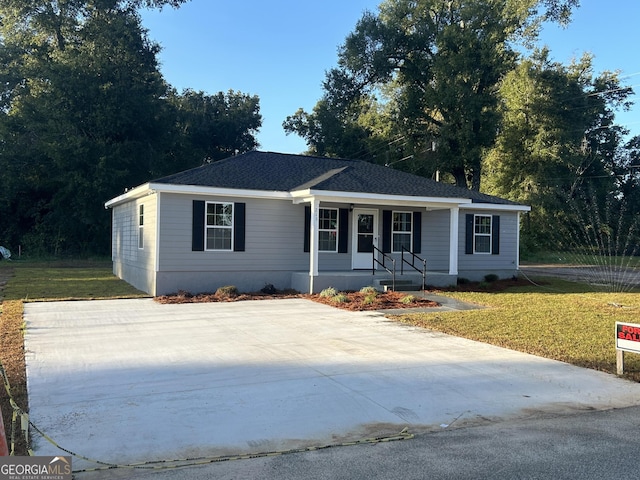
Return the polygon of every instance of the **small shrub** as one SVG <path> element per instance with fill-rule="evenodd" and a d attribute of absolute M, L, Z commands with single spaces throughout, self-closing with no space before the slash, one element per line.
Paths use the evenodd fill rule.
<path fill-rule="evenodd" d="M 321 297 L 335 297 L 338 293 L 336 289 L 332 287 L 330 287 L 321 291 L 320 296 Z"/>
<path fill-rule="evenodd" d="M 238 296 L 239 294 L 237 287 L 233 286 L 224 286 L 217 289 L 215 295 L 221 298 L 234 298 Z"/>
<path fill-rule="evenodd" d="M 498 275 L 494 274 L 488 274 L 484 276 L 484 281 L 488 283 L 491 283 L 496 281 L 499 279 Z"/>
<path fill-rule="evenodd" d="M 490 288 L 490 284 L 489 283 L 485 281 L 482 281 L 478 283 L 478 289 L 486 290 Z"/>
<path fill-rule="evenodd" d="M 377 296 L 377 292 L 375 293 L 370 293 L 366 295 L 363 299 L 363 304 L 368 305 L 370 305 L 374 303 Z"/>
<path fill-rule="evenodd" d="M 362 287 L 359 292 L 365 294 L 377 294 L 378 292 L 376 288 L 372 286 L 364 286 L 366 287 Z"/>
<path fill-rule="evenodd" d="M 348 303 L 349 301 L 349 299 L 347 295 L 343 293 L 341 293 L 336 295 L 331 298 L 332 302 L 337 303 Z"/>
<path fill-rule="evenodd" d="M 270 295 L 277 293 L 277 289 L 271 284 L 266 284 L 260 291 L 265 294 Z"/>
<path fill-rule="evenodd" d="M 465 285 L 470 283 L 470 280 L 466 278 L 462 277 L 458 277 L 460 278 L 457 278 L 457 284 L 460 285 Z"/>
<path fill-rule="evenodd" d="M 408 304 L 415 303 L 417 299 L 414 295 L 405 295 L 401 300 L 402 303 L 404 304 Z"/>

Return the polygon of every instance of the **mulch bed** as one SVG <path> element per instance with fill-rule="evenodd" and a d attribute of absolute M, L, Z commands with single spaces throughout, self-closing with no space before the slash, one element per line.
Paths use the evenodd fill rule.
<path fill-rule="evenodd" d="M 154 297 L 156 302 L 163 304 L 198 303 L 221 302 L 232 302 L 250 300 L 280 299 L 291 298 L 300 298 L 302 295 L 298 292 L 292 290 L 288 291 L 277 291 L 273 293 L 254 292 L 250 293 L 228 294 L 210 293 L 192 294 L 188 292 L 180 291 L 176 294 Z"/>
<path fill-rule="evenodd" d="M 240 293 L 234 295 L 215 293 L 192 294 L 188 292 L 181 291 L 175 294 L 156 297 L 157 302 L 166 304 L 185 303 L 232 302 L 236 301 L 293 298 L 305 298 L 342 309 L 354 311 L 364 311 L 413 308 L 427 308 L 441 306 L 438 303 L 421 298 L 417 294 L 411 303 L 403 303 L 403 299 L 413 292 L 389 292 L 379 293 L 373 298 L 366 293 L 354 292 L 339 292 L 347 297 L 347 302 L 338 302 L 330 297 L 322 297 L 317 294 L 302 294 L 294 290 L 276 291 L 268 293 L 262 292 Z M 493 281 L 489 283 L 485 282 L 475 282 L 461 283 L 454 287 L 433 289 L 433 293 L 440 291 L 485 291 L 498 292 L 514 286 L 522 286 L 524 282 L 516 278 Z"/>
<path fill-rule="evenodd" d="M 356 292 L 348 292 L 344 294 L 348 300 L 344 302 L 336 302 L 334 298 L 330 297 L 322 297 L 318 295 L 304 295 L 304 298 L 308 298 L 314 301 L 342 309 L 353 311 L 368 311 L 411 308 L 428 308 L 441 306 L 436 302 L 418 297 L 415 292 L 390 292 L 380 293 L 373 297 L 369 294 Z M 403 299 L 409 295 L 413 297 L 411 302 L 404 303 Z"/>
<path fill-rule="evenodd" d="M 413 295 L 412 292 L 391 292 L 379 293 L 374 296 L 365 293 L 353 292 L 339 292 L 346 297 L 346 301 L 338 302 L 333 297 L 322 297 L 317 294 L 303 294 L 293 291 L 277 291 L 273 293 L 267 293 L 257 292 L 234 295 L 222 295 L 214 293 L 208 293 L 193 295 L 187 292 L 180 292 L 176 294 L 156 297 L 157 302 L 165 304 L 188 303 L 221 302 L 231 302 L 247 300 L 281 299 L 286 298 L 304 298 L 338 308 L 353 311 L 367 311 L 393 309 L 438 307 L 438 303 L 415 296 L 412 302 L 404 304 L 403 299 L 409 295 Z"/>

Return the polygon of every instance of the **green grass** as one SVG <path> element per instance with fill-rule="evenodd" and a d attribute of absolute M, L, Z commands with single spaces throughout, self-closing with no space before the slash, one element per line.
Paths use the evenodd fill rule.
<path fill-rule="evenodd" d="M 39 301 L 45 300 L 91 299 L 131 298 L 148 296 L 115 276 L 112 272 L 111 261 L 89 261 L 28 262 L 24 261 L 2 262 L 0 266 L 0 271 L 12 271 L 13 275 L 0 295 L 7 300 Z"/>
<path fill-rule="evenodd" d="M 618 293 L 592 292 L 588 286 L 554 279 L 545 279 L 542 286 L 528 285 L 515 287 L 499 292 L 442 292 L 442 294 L 464 301 L 481 305 L 488 308 L 468 311 L 404 315 L 393 317 L 402 322 L 519 351 L 566 362 L 579 366 L 612 373 L 616 372 L 615 321 L 640 323 L 640 293 Z M 640 382 L 640 355 L 627 353 L 625 359 L 625 377 Z"/>

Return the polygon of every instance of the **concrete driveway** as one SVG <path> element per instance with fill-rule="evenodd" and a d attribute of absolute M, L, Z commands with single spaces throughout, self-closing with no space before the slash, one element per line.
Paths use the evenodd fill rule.
<path fill-rule="evenodd" d="M 31 420 L 66 450 L 91 458 L 114 464 L 290 449 L 395 433 L 408 426 L 411 432 L 437 430 L 502 418 L 524 417 L 541 411 L 560 412 L 585 409 L 604 409 L 640 404 L 640 385 L 621 380 L 614 376 L 471 341 L 390 322 L 382 314 L 344 311 L 303 299 L 271 300 L 230 303 L 161 305 L 150 299 L 33 303 L 25 304 L 27 365 Z M 62 452 L 35 433 L 36 455 L 58 455 Z M 97 466 L 75 457 L 74 470 Z"/>

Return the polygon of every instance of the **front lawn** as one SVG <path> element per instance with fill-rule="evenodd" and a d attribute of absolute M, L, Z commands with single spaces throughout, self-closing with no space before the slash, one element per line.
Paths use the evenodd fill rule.
<path fill-rule="evenodd" d="M 520 280 L 521 286 L 513 286 L 503 291 L 453 291 L 440 293 L 464 301 L 490 307 L 485 309 L 455 312 L 440 312 L 394 316 L 397 321 L 507 348 L 611 373 L 616 373 L 615 321 L 640 323 L 640 294 L 596 292 L 581 284 L 548 278 L 538 286 Z M 640 355 L 625 353 L 625 378 L 640 382 Z"/>
<path fill-rule="evenodd" d="M 0 271 L 13 271 L 13 276 L 0 296 L 7 300 L 23 300 L 27 301 L 48 300 L 131 298 L 148 296 L 113 275 L 111 261 L 88 261 L 26 262 L 22 261 L 4 262 L 0 264 Z"/>

